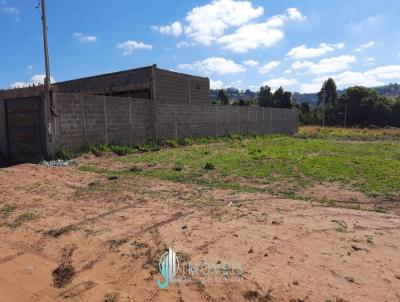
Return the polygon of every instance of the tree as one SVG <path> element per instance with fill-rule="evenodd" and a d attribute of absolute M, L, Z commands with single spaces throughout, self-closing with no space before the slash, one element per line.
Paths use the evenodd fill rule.
<path fill-rule="evenodd" d="M 261 87 L 260 90 L 258 97 L 258 102 L 259 106 L 264 107 L 273 107 L 274 103 L 273 100 L 273 96 L 271 92 L 271 88 L 268 86 L 263 86 L 265 87 Z"/>
<path fill-rule="evenodd" d="M 399 97 L 393 105 L 392 108 L 392 122 L 394 126 L 399 127 L 400 127 L 400 99 Z"/>
<path fill-rule="evenodd" d="M 281 86 L 274 92 L 273 97 L 274 107 L 282 107 L 281 105 L 284 93 L 282 86 Z"/>
<path fill-rule="evenodd" d="M 228 95 L 226 91 L 222 89 L 221 88 L 218 92 L 218 100 L 219 100 L 221 105 L 227 105 L 229 104 L 229 100 Z"/>
<path fill-rule="evenodd" d="M 239 99 L 238 105 L 241 106 L 247 106 L 247 105 L 244 99 L 240 98 L 242 99 Z"/>
<path fill-rule="evenodd" d="M 334 122 L 334 117 L 335 115 L 333 111 L 333 108 L 335 108 L 337 104 L 337 87 L 335 81 L 331 78 L 330 78 L 326 81 L 325 81 L 319 93 L 318 94 L 318 105 L 323 108 L 321 108 L 323 112 L 323 122 L 325 125 L 325 118 L 327 122 L 327 123 L 332 125 Z"/>
<path fill-rule="evenodd" d="M 293 104 L 292 99 L 292 93 L 287 91 L 285 93 L 284 91 L 282 98 L 281 97 L 280 107 L 283 108 L 292 108 Z"/>
<path fill-rule="evenodd" d="M 330 106 L 334 107 L 336 105 L 337 97 L 337 87 L 335 81 L 331 78 L 330 78 L 326 81 L 325 81 L 319 93 L 318 94 L 318 105 L 320 105 L 324 102 L 326 106 Z"/>

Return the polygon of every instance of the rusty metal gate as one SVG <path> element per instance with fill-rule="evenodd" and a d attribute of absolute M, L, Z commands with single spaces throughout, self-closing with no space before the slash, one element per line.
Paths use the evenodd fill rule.
<path fill-rule="evenodd" d="M 5 100 L 7 136 L 8 149 L 9 159 L 16 161 L 36 161 L 45 157 L 45 128 L 42 97 L 33 97 Z"/>

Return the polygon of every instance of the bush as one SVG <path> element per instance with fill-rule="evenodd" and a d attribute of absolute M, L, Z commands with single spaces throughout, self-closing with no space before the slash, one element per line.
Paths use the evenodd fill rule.
<path fill-rule="evenodd" d="M 76 157 L 77 155 L 76 153 L 69 151 L 66 150 L 62 148 L 60 148 L 56 150 L 55 154 L 55 158 L 57 159 L 66 160 L 70 160 Z"/>
<path fill-rule="evenodd" d="M 206 165 L 204 167 L 205 170 L 214 170 L 215 168 L 214 164 L 212 163 L 206 163 Z"/>
<path fill-rule="evenodd" d="M 161 148 L 159 144 L 155 141 L 150 141 L 149 143 L 139 146 L 139 151 L 144 152 L 150 152 L 159 151 Z"/>
<path fill-rule="evenodd" d="M 183 138 L 179 140 L 179 145 L 184 146 L 188 146 L 193 145 L 194 142 L 193 139 L 189 138 Z"/>
<path fill-rule="evenodd" d="M 167 140 L 166 140 L 164 144 L 169 147 L 174 148 L 178 147 L 178 143 L 175 141 L 177 140 L 169 139 Z"/>
<path fill-rule="evenodd" d="M 111 145 L 110 147 L 111 151 L 118 155 L 119 156 L 123 156 L 134 153 L 137 150 L 129 146 Z"/>
<path fill-rule="evenodd" d="M 181 171 L 183 170 L 183 166 L 182 163 L 179 162 L 175 163 L 175 164 L 173 168 L 174 171 Z"/>

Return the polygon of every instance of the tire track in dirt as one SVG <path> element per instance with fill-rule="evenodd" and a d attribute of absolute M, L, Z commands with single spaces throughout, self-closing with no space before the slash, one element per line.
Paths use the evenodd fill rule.
<path fill-rule="evenodd" d="M 158 222 L 150 226 L 149 223 L 144 224 L 141 226 L 139 226 L 139 230 L 133 233 L 134 234 L 127 235 L 127 233 L 122 234 L 121 236 L 128 241 L 142 237 L 145 233 L 149 232 L 152 237 L 152 240 L 158 248 L 162 244 L 165 250 L 165 245 L 159 237 L 158 228 L 165 225 L 175 221 L 191 213 L 184 214 L 177 212 L 167 219 Z M 109 249 L 105 249 L 100 251 L 96 258 L 90 261 L 83 266 L 78 272 L 82 272 L 91 270 L 96 264 L 104 260 L 109 252 Z M 123 281 L 124 277 L 122 275 L 120 281 Z"/>
<path fill-rule="evenodd" d="M 3 238 L 0 240 L 5 242 L 11 246 L 20 250 L 24 253 L 31 253 L 36 255 L 50 262 L 57 264 L 59 260 L 55 257 L 49 255 L 43 252 L 40 248 L 20 242 L 14 242 L 5 238 Z"/>
<path fill-rule="evenodd" d="M 0 265 L 7 262 L 11 261 L 20 256 L 24 254 L 26 252 L 21 251 L 16 254 L 12 255 L 2 258 L 0 258 Z"/>
<path fill-rule="evenodd" d="M 67 229 L 71 229 L 76 228 L 85 224 L 94 222 L 100 219 L 123 211 L 129 209 L 136 207 L 141 204 L 145 203 L 145 201 L 139 201 L 139 202 L 127 205 L 123 207 L 112 210 L 90 218 L 84 219 L 80 221 L 57 229 L 56 231 L 59 231 Z"/>

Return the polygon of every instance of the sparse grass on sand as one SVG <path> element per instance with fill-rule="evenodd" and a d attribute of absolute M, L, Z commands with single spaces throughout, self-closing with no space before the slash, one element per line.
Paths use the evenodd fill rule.
<path fill-rule="evenodd" d="M 15 228 L 19 227 L 23 224 L 30 221 L 35 220 L 37 217 L 37 215 L 33 213 L 24 213 L 18 216 L 11 222 L 7 225 L 11 228 Z"/>
<path fill-rule="evenodd" d="M 296 136 L 279 135 L 247 136 L 232 136 L 221 139 L 199 140 L 190 145 L 178 147 L 169 147 L 153 152 L 139 152 L 114 159 L 120 163 L 126 164 L 126 168 L 115 170 L 90 166 L 81 166 L 81 170 L 115 174 L 131 174 L 185 183 L 192 183 L 214 187 L 252 191 L 262 191 L 297 198 L 299 190 L 317 183 L 338 183 L 348 188 L 363 192 L 372 197 L 390 198 L 399 196 L 400 188 L 400 129 L 355 129 L 302 127 Z M 131 169 L 132 165 L 142 167 L 139 169 Z"/>

